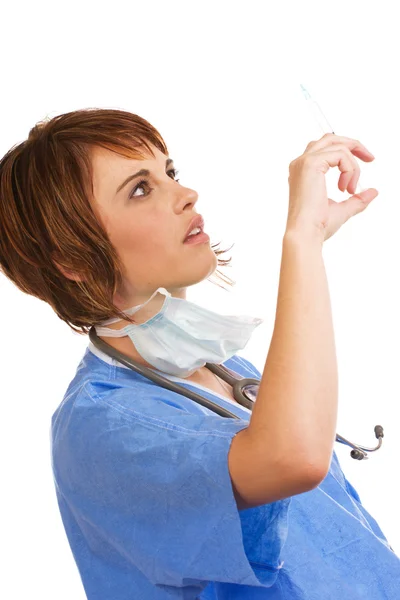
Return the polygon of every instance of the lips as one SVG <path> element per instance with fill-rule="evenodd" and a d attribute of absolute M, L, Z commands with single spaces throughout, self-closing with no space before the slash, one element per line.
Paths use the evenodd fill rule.
<path fill-rule="evenodd" d="M 184 243 L 186 241 L 190 233 L 193 229 L 199 227 L 203 232 L 204 226 L 204 221 L 202 216 L 200 215 L 196 215 L 191 221 L 186 232 L 185 237 L 183 240 Z"/>

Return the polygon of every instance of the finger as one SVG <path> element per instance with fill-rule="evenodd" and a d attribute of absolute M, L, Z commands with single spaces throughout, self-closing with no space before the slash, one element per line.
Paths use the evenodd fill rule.
<path fill-rule="evenodd" d="M 345 144 L 353 154 L 365 162 L 370 162 L 375 159 L 374 155 L 358 140 L 357 140 L 343 136 L 338 136 L 332 133 L 328 133 L 318 140 L 310 142 L 307 146 L 305 152 L 313 152 L 338 144 Z"/>
<path fill-rule="evenodd" d="M 342 174 L 340 177 L 341 179 L 341 186 L 343 181 L 348 184 L 353 176 L 354 172 L 359 172 L 360 168 L 354 157 L 346 146 L 333 145 L 328 149 L 307 155 L 303 155 L 305 160 L 310 160 L 310 162 L 318 161 L 322 161 L 321 164 L 323 172 L 326 173 L 330 167 L 338 167 Z M 344 187 L 342 191 L 347 188 Z"/>
<path fill-rule="evenodd" d="M 335 150 L 340 150 L 347 155 L 352 164 L 352 168 L 344 172 L 342 172 L 339 178 L 338 185 L 339 190 L 343 192 L 347 189 L 349 193 L 354 193 L 356 190 L 356 185 L 359 179 L 360 175 L 360 168 L 356 160 L 351 152 L 347 146 L 343 145 L 334 145 L 329 148 L 335 148 Z M 318 154 L 324 154 L 330 150 L 324 150 Z"/>
<path fill-rule="evenodd" d="M 346 189 L 347 189 L 349 193 L 354 194 L 357 188 L 358 183 L 360 176 L 360 171 L 359 169 L 354 172 L 353 176 L 349 182 Z"/>
<path fill-rule="evenodd" d="M 355 193 L 355 189 L 351 188 L 351 184 L 354 178 L 355 171 L 353 170 L 354 171 L 350 171 L 343 173 L 341 173 L 338 182 L 338 187 L 341 192 L 345 192 L 347 188 L 350 194 L 351 193 Z"/>

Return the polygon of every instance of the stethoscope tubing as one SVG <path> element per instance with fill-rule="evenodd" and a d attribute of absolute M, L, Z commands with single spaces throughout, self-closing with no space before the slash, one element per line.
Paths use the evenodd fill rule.
<path fill-rule="evenodd" d="M 151 369 L 137 363 L 102 340 L 97 334 L 93 326 L 89 331 L 89 337 L 94 346 L 109 356 L 117 360 L 137 373 L 144 376 L 162 387 L 173 391 L 199 403 L 206 408 L 223 417 L 238 419 L 242 418 L 232 412 L 195 392 L 191 391 L 176 383 L 165 378 Z M 233 396 L 240 406 L 244 406 L 251 411 L 253 406 L 253 401 L 245 397 L 243 393 L 243 388 L 249 385 L 260 385 L 260 380 L 253 378 L 243 378 L 239 379 L 230 374 L 228 369 L 223 365 L 219 365 L 206 363 L 206 367 L 233 387 Z M 379 424 L 375 428 L 375 435 L 379 442 L 377 447 L 373 448 L 364 447 L 353 443 L 336 433 L 336 441 L 346 445 L 352 448 L 351 454 L 352 458 L 359 460 L 368 459 L 366 452 L 373 452 L 379 449 L 382 445 L 383 429 Z"/>
<path fill-rule="evenodd" d="M 149 379 L 155 383 L 165 388 L 187 397 L 197 402 L 206 408 L 224 417 L 240 419 L 237 415 L 194 392 L 187 390 L 178 384 L 163 377 L 151 369 L 142 365 L 140 365 L 99 338 L 93 327 L 89 332 L 90 339 L 95 346 L 109 356 L 116 359 L 123 364 L 137 373 Z"/>

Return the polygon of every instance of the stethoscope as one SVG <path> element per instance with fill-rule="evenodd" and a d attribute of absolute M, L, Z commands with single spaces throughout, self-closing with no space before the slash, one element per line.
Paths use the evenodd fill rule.
<path fill-rule="evenodd" d="M 117 350 L 99 338 L 93 326 L 89 331 L 89 337 L 94 346 L 109 356 L 117 360 L 129 368 L 165 388 L 185 396 L 221 416 L 230 418 L 241 419 L 238 416 L 208 399 L 169 380 L 153 370 L 138 363 Z M 232 386 L 234 399 L 241 405 L 252 411 L 253 405 L 256 400 L 260 380 L 255 378 L 239 378 L 233 375 L 231 371 L 223 365 L 207 363 L 204 365 L 216 375 Z M 350 454 L 353 459 L 360 460 L 368 459 L 367 452 L 374 452 L 381 447 L 384 435 L 382 426 L 376 425 L 374 431 L 379 443 L 375 448 L 369 448 L 354 444 L 338 434 L 335 440 L 352 448 Z"/>

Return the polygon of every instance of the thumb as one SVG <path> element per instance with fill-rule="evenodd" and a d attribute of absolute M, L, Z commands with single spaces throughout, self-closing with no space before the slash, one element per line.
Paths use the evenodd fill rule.
<path fill-rule="evenodd" d="M 339 203 L 342 211 L 343 210 L 347 220 L 353 216 L 363 211 L 372 201 L 379 193 L 375 188 L 369 188 L 364 190 L 357 194 L 355 194 L 346 200 Z"/>

